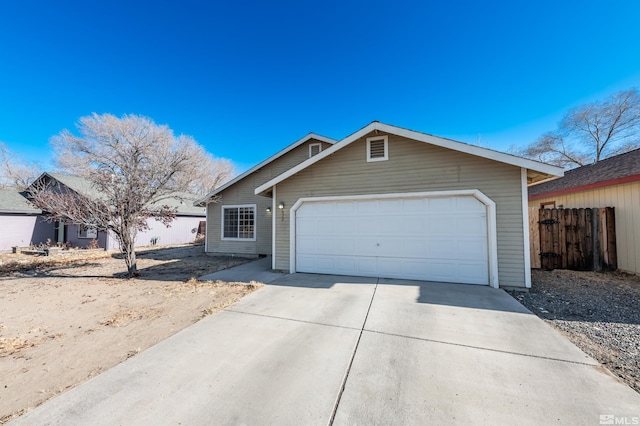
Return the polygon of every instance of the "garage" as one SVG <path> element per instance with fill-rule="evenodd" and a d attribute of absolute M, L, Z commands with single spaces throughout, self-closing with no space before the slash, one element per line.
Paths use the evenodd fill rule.
<path fill-rule="evenodd" d="M 299 205 L 295 211 L 295 271 L 300 272 L 395 278 L 484 285 L 489 285 L 489 260 L 487 218 L 487 206 L 476 197 L 469 195 L 457 196 L 389 196 L 382 198 L 368 198 L 307 200 Z"/>

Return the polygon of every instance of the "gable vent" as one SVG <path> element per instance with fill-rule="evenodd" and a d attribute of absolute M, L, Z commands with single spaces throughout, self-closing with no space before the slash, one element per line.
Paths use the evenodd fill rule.
<path fill-rule="evenodd" d="M 318 154 L 322 151 L 322 145 L 320 144 L 310 144 L 309 147 L 309 157 L 311 157 Z"/>
<path fill-rule="evenodd" d="M 378 161 L 383 161 L 388 159 L 388 136 L 382 136 L 380 137 L 375 137 L 367 138 L 367 162 Z"/>

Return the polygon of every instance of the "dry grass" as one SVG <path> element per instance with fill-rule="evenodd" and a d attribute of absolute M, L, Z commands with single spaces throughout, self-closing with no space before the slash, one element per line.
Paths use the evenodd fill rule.
<path fill-rule="evenodd" d="M 152 320 L 159 317 L 162 313 L 162 310 L 149 308 L 141 308 L 139 309 L 121 309 L 107 319 L 100 322 L 100 324 L 104 326 L 119 327 L 125 326 L 133 321 L 140 320 Z"/>
<path fill-rule="evenodd" d="M 202 282 L 192 278 L 244 263 L 247 259 L 206 256 L 202 247 L 173 247 L 140 253 L 137 264 L 142 276 L 132 279 L 121 279 L 125 263 L 105 252 L 91 254 L 91 259 L 10 255 L 0 255 L 0 378 L 0 424 L 10 421 L 55 396 L 133 356 L 206 316 L 225 308 L 260 287 L 259 283 Z"/>
<path fill-rule="evenodd" d="M 102 259 L 112 257 L 115 252 L 105 251 L 93 251 L 89 252 L 81 250 L 72 250 L 60 256 L 46 256 L 6 253 L 0 254 L 0 275 L 5 275 L 20 272 L 39 270 L 72 264 L 76 265 L 84 263 L 90 260 Z"/>
<path fill-rule="evenodd" d="M 223 309 L 235 303 L 246 295 L 264 286 L 264 284 L 253 281 L 247 284 L 247 283 L 234 282 L 228 283 L 220 281 L 215 282 L 211 281 L 200 282 L 193 279 L 184 284 L 199 285 L 215 288 L 215 287 L 228 286 L 235 287 L 240 289 L 236 297 L 225 300 L 221 303 L 211 304 L 201 311 L 201 319 Z"/>
<path fill-rule="evenodd" d="M 11 338 L 4 338 L 0 337 L 0 357 L 5 357 L 14 354 L 23 349 L 36 345 L 28 341 L 17 337 Z"/>

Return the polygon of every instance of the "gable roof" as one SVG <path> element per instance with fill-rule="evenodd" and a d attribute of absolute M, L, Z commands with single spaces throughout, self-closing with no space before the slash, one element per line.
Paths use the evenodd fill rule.
<path fill-rule="evenodd" d="M 593 164 L 580 167 L 567 171 L 563 177 L 535 185 L 529 186 L 529 198 L 533 199 L 555 194 L 573 192 L 600 187 L 613 185 L 633 181 L 640 181 L 640 148 L 632 151 L 605 159 Z"/>
<path fill-rule="evenodd" d="M 73 175 L 61 173 L 53 173 L 45 172 L 35 181 L 37 182 L 43 179 L 52 179 L 59 182 L 79 194 L 95 199 L 101 196 L 100 192 L 96 189 L 88 179 Z M 170 207 L 177 208 L 177 215 L 186 215 L 205 216 L 205 212 L 203 208 L 194 205 L 194 201 L 197 200 L 197 196 L 193 194 L 180 192 L 173 195 L 155 204 L 167 205 Z"/>
<path fill-rule="evenodd" d="M 0 213 L 29 214 L 39 214 L 43 212 L 29 203 L 24 193 L 14 190 L 6 189 L 8 190 L 0 190 Z"/>
<path fill-rule="evenodd" d="M 336 140 L 313 133 L 310 133 L 302 138 L 294 142 L 280 151 L 241 174 L 208 194 L 194 203 L 196 205 L 203 206 L 213 197 L 232 185 L 272 162 L 287 153 L 308 141 L 312 139 L 327 143 L 332 145 L 336 143 Z"/>
<path fill-rule="evenodd" d="M 303 162 L 255 189 L 256 194 L 266 193 L 270 188 L 306 168 L 350 144 L 373 131 L 378 131 L 389 134 L 405 137 L 410 139 L 453 150 L 527 169 L 530 183 L 546 179 L 552 176 L 563 176 L 562 168 L 500 152 L 460 142 L 402 128 L 375 121 L 348 136 L 329 148 Z"/>

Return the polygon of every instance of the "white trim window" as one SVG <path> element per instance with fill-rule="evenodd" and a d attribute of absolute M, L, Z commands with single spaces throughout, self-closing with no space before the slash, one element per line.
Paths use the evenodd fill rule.
<path fill-rule="evenodd" d="M 388 136 L 382 136 L 370 137 L 366 139 L 367 158 L 367 162 L 385 161 L 388 160 Z"/>
<path fill-rule="evenodd" d="M 222 240 L 241 241 L 256 241 L 256 204 L 249 205 L 236 205 L 222 206 Z"/>
<path fill-rule="evenodd" d="M 322 150 L 322 144 L 320 143 L 314 143 L 309 145 L 309 158 L 313 157 L 315 155 L 319 154 Z"/>
<path fill-rule="evenodd" d="M 81 239 L 96 239 L 97 237 L 97 229 L 94 227 L 88 227 L 83 225 L 79 225 L 78 228 L 78 238 Z"/>

